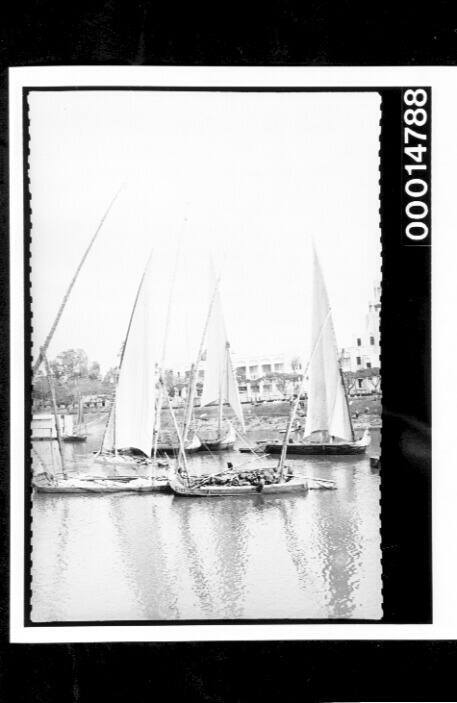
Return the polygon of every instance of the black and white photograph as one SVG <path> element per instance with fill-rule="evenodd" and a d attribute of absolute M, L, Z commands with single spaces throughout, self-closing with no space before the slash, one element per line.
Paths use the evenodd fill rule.
<path fill-rule="evenodd" d="M 261 92 L 202 90 L 47 90 L 27 92 L 27 170 L 30 200 L 30 285 L 32 328 L 31 454 L 32 512 L 30 619 L 32 623 L 316 620 L 379 621 L 383 614 L 380 521 L 380 487 L 382 390 L 381 343 L 380 135 L 381 96 L 378 91 Z"/>

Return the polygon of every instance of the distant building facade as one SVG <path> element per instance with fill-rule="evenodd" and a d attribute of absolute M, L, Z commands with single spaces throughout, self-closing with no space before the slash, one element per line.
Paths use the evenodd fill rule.
<path fill-rule="evenodd" d="M 298 355 L 290 356 L 283 354 L 273 354 L 275 355 L 246 356 L 234 355 L 233 362 L 238 383 L 241 400 L 246 402 L 283 399 L 292 397 L 297 391 L 302 377 L 302 360 Z"/>
<path fill-rule="evenodd" d="M 353 377 L 353 382 L 350 386 L 350 394 L 380 392 L 380 379 L 379 375 L 380 363 L 380 330 L 381 286 L 378 282 L 373 288 L 373 295 L 368 305 L 368 311 L 366 315 L 364 330 L 355 338 L 355 345 L 341 349 L 340 361 L 343 372 Z M 370 369 L 375 370 L 370 373 Z"/>

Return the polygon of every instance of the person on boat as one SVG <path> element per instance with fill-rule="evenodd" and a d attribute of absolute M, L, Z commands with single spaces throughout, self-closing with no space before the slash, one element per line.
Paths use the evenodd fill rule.
<path fill-rule="evenodd" d="M 263 478 L 261 477 L 259 477 L 257 481 L 257 492 L 262 492 L 265 482 Z"/>

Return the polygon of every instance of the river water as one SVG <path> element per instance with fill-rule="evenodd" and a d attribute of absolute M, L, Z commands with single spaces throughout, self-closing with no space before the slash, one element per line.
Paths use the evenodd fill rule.
<path fill-rule="evenodd" d="M 378 619 L 382 617 L 380 529 L 379 514 L 379 472 L 370 468 L 369 456 L 379 451 L 379 431 L 374 429 L 368 455 L 360 457 L 316 457 L 287 459 L 299 474 L 335 480 L 338 490 L 314 490 L 302 495 L 281 497 L 258 495 L 252 497 L 186 498 L 165 494 L 58 495 L 33 494 L 32 622 L 58 621 L 264 619 Z M 99 465 L 92 466 L 94 449 L 98 449 L 102 427 L 94 422 L 86 444 L 65 445 L 67 467 L 76 472 L 103 473 Z M 189 457 L 191 472 L 215 471 L 217 462 L 223 469 L 229 460 L 235 465 L 253 460 L 251 455 L 230 452 L 214 457 L 203 453 Z M 57 447 L 51 455 L 49 442 L 36 442 L 34 447 L 47 466 L 57 465 Z M 262 461 L 263 465 L 277 462 L 273 457 Z M 262 437 L 260 432 L 250 434 L 252 439 Z"/>

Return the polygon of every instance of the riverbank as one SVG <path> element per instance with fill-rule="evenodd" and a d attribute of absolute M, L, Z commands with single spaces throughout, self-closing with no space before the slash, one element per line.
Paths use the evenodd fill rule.
<path fill-rule="evenodd" d="M 290 401 L 275 401 L 253 404 L 242 404 L 246 427 L 247 431 L 268 430 L 279 432 L 286 428 L 291 406 Z M 381 424 L 382 401 L 380 397 L 371 396 L 350 400 L 350 408 L 353 424 L 356 429 L 363 427 L 379 428 Z M 94 411 L 86 413 L 86 422 L 89 432 L 96 431 L 107 422 L 108 412 L 94 409 Z M 218 410 L 216 406 L 208 406 L 203 408 L 195 408 L 194 415 L 197 424 L 208 423 L 212 424 L 217 418 Z M 164 409 L 162 413 L 161 425 L 164 430 L 170 430 L 174 427 L 169 411 Z M 301 405 L 297 417 L 298 422 L 304 421 L 306 416 L 306 399 Z M 179 425 L 183 420 L 183 408 L 179 408 L 174 412 Z M 224 410 L 224 416 L 234 419 L 233 411 L 227 406 Z"/>

